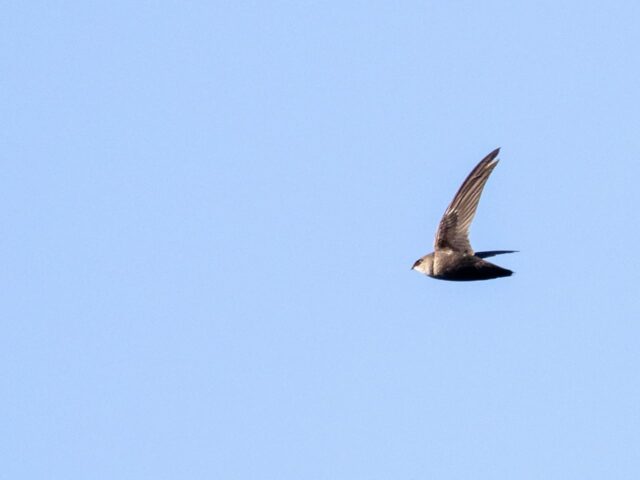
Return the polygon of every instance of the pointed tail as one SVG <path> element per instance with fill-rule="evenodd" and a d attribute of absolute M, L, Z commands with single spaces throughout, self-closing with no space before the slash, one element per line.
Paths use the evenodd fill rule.
<path fill-rule="evenodd" d="M 517 253 L 519 251 L 503 250 L 494 250 L 496 251 L 491 251 L 475 252 L 475 256 L 479 257 L 484 259 L 485 258 L 503 254 L 513 253 Z"/>

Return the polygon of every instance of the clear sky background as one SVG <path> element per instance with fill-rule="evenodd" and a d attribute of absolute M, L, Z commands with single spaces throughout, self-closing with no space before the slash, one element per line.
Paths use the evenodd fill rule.
<path fill-rule="evenodd" d="M 640 261 L 637 254 L 640 157 L 640 3 L 632 1 L 272 2 L 33 1 L 4 3 L 0 20 L 1 112 L 0 233 L 2 318 L 0 336 L 2 479 L 349 479 L 638 479 L 640 470 Z M 436 281 L 409 270 L 415 259 L 431 251 L 436 225 L 462 180 L 483 156 L 500 145 L 501 161 L 487 184 L 470 236 L 476 250 L 517 249 L 520 253 L 495 258 L 516 275 L 488 282 L 456 283 Z"/>

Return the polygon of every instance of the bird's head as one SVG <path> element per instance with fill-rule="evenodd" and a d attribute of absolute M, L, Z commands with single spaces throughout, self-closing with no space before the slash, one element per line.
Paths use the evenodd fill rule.
<path fill-rule="evenodd" d="M 422 257 L 415 262 L 412 267 L 412 270 L 415 270 L 426 275 L 431 276 L 433 272 L 433 253 L 431 253 Z"/>

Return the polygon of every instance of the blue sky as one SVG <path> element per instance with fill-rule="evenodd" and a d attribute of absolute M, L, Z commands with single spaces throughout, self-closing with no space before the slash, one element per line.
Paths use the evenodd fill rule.
<path fill-rule="evenodd" d="M 245 479 L 636 479 L 640 473 L 640 264 L 637 254 L 640 154 L 640 6 L 635 2 L 198 2 L 62 2 L 7 2 L 0 20 L 0 98 L 3 115 L 0 187 L 2 324 L 0 374 L 3 380 L 1 457 L 5 478 L 92 479 L 188 478 Z M 415 259 L 430 251 L 439 218 L 471 167 L 498 145 L 502 160 L 488 182 L 470 236 L 476 250 L 517 249 L 520 253 L 497 258 L 497 263 L 517 272 L 512 278 L 464 284 L 434 281 L 409 270 Z"/>

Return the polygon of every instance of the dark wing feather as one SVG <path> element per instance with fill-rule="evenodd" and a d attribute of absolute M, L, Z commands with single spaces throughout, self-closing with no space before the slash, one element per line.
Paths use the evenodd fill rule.
<path fill-rule="evenodd" d="M 434 245 L 436 250 L 449 249 L 460 253 L 473 254 L 473 250 L 470 244 L 468 236 L 470 225 L 475 215 L 482 191 L 491 173 L 499 161 L 496 158 L 499 152 L 499 148 L 490 153 L 482 160 L 478 164 L 467 177 L 461 186 L 441 219 L 436 236 Z"/>

